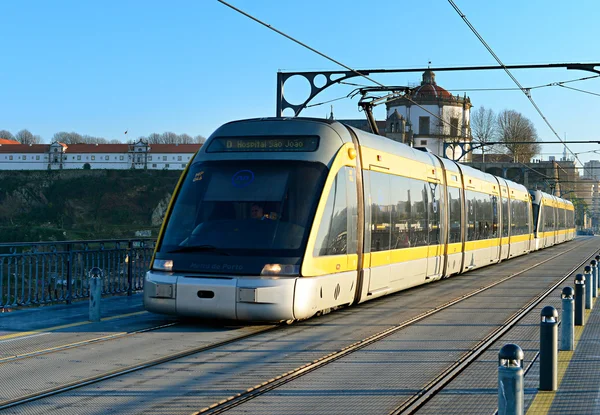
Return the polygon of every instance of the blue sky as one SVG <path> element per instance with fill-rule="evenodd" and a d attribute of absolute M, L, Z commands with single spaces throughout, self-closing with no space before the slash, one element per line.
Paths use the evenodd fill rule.
<path fill-rule="evenodd" d="M 209 136 L 221 123 L 236 119 L 275 115 L 277 71 L 337 70 L 341 68 L 214 0 L 176 1 L 108 1 L 98 2 L 57 0 L 53 1 L 2 1 L 0 7 L 3 25 L 0 41 L 3 63 L 1 67 L 0 128 L 14 133 L 25 127 L 48 142 L 56 131 L 69 131 L 115 139 L 136 137 L 163 131 Z M 231 0 L 232 4 L 352 68 L 413 68 L 431 66 L 495 65 L 494 60 L 447 1 L 347 1 Z M 505 64 L 532 64 L 600 61 L 596 32 L 600 10 L 598 1 L 586 0 L 568 3 L 554 0 L 454 1 Z M 566 133 L 567 140 L 600 140 L 599 97 L 558 87 L 533 90 L 533 98 L 561 137 Z M 468 92 L 475 107 L 484 106 L 496 110 L 513 109 L 532 119 L 542 140 L 557 140 L 524 95 L 520 91 Z M 515 87 L 503 71 L 437 73 L 437 83 L 455 94 L 469 88 L 496 88 Z M 589 76 L 589 72 L 556 70 L 520 70 L 512 72 L 523 86 L 527 87 Z M 333 102 L 335 118 L 363 118 L 354 99 Z M 420 82 L 421 73 L 373 76 L 380 82 L 397 85 Z M 345 96 L 353 87 L 333 86 L 315 98 L 314 103 Z M 567 85 L 600 94 L 600 78 Z M 300 99 L 305 90 L 300 82 L 286 85 L 287 97 Z M 329 104 L 307 109 L 301 115 L 323 117 L 331 110 Z M 600 149 L 596 144 L 569 145 L 576 152 Z M 562 146 L 546 145 L 543 157 L 562 153 Z M 600 159 L 600 154 L 580 154 L 580 160 Z M 369 85 L 369 81 L 356 78 L 352 82 Z M 383 105 L 375 114 L 383 117 Z"/>

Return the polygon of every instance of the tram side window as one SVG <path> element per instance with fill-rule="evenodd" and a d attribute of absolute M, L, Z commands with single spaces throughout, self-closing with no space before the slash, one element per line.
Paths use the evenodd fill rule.
<path fill-rule="evenodd" d="M 476 210 L 477 198 L 475 192 L 471 191 L 465 191 L 465 197 L 467 213 L 467 241 L 472 241 L 477 240 L 476 227 Z"/>
<path fill-rule="evenodd" d="M 557 208 L 558 220 L 558 229 L 565 229 L 565 210 L 562 208 Z"/>
<path fill-rule="evenodd" d="M 314 256 L 341 255 L 351 253 L 356 253 L 357 244 L 356 239 L 357 210 L 356 205 L 356 186 L 354 173 L 354 169 L 349 167 L 343 167 L 337 174 L 329 194 L 317 237 L 314 250 Z"/>
<path fill-rule="evenodd" d="M 493 220 L 492 219 L 492 203 L 489 195 L 480 193 L 476 196 L 478 196 L 476 219 L 477 231 L 478 235 L 477 239 L 481 240 L 484 239 L 488 239 L 492 237 L 491 229 Z"/>
<path fill-rule="evenodd" d="M 492 226 L 490 230 L 490 238 L 498 238 L 499 236 L 498 221 L 499 223 L 498 202 L 498 196 L 496 196 L 492 195 L 491 197 L 490 195 L 490 202 L 492 206 Z"/>
<path fill-rule="evenodd" d="M 456 243 L 461 242 L 461 198 L 460 200 L 461 193 L 461 189 L 457 188 L 448 187 L 448 195 L 449 217 L 449 243 Z"/>
<path fill-rule="evenodd" d="M 371 252 L 390 250 L 391 224 L 391 217 L 392 205 L 390 199 L 390 175 L 371 171 L 370 176 L 371 202 Z"/>
<path fill-rule="evenodd" d="M 529 226 L 529 218 L 528 205 L 526 201 L 513 199 L 511 201 L 511 236 L 524 235 L 530 233 Z"/>
<path fill-rule="evenodd" d="M 419 180 L 410 180 L 411 217 L 410 246 L 425 246 L 429 244 L 428 235 L 428 211 L 427 207 L 429 191 L 427 183 Z"/>
<path fill-rule="evenodd" d="M 440 199 L 441 194 L 440 190 L 441 186 L 439 184 L 429 182 L 425 184 L 429 189 L 428 217 L 428 245 L 436 245 L 440 244 L 440 232 L 441 228 L 440 215 L 440 206 L 442 206 L 442 202 Z"/>
<path fill-rule="evenodd" d="M 508 210 L 509 212 L 508 205 L 508 198 L 504 197 L 503 196 L 501 205 L 502 217 L 502 237 L 508 237 L 509 235 L 509 221 Z"/>
<path fill-rule="evenodd" d="M 400 249 L 410 247 L 411 215 L 410 185 L 411 179 L 399 176 L 391 176 L 392 217 L 391 242 L 391 249 Z"/>
<path fill-rule="evenodd" d="M 546 232 L 555 230 L 554 209 L 552 206 L 543 206 L 545 225 L 544 227 Z"/>

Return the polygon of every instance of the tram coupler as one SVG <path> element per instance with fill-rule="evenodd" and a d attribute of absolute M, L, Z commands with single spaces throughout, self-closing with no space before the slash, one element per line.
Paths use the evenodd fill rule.
<path fill-rule="evenodd" d="M 523 366 L 524 354 L 521 348 L 515 344 L 506 344 L 499 350 L 498 383 L 498 415 L 523 415 L 524 411 L 524 373 Z"/>
<path fill-rule="evenodd" d="M 566 351 L 570 351 L 574 350 L 574 321 L 575 317 L 574 300 L 574 291 L 572 287 L 564 287 L 561 294 L 562 304 L 561 327 L 561 345 L 560 350 Z"/>
<path fill-rule="evenodd" d="M 593 280 L 591 274 L 591 268 L 589 265 L 584 267 L 584 275 L 589 286 L 587 290 L 585 290 L 585 308 L 589 310 L 592 310 L 593 306 L 592 297 L 592 291 Z"/>
<path fill-rule="evenodd" d="M 540 363 L 539 386 L 539 390 L 546 391 L 556 391 L 558 385 L 557 380 L 558 344 L 558 312 L 553 306 L 545 306 L 541 311 L 540 338 Z"/>
<path fill-rule="evenodd" d="M 577 274 L 574 281 L 575 285 L 575 326 L 585 326 L 585 309 L 584 305 L 585 289 L 585 277 L 581 274 Z"/>
<path fill-rule="evenodd" d="M 102 284 L 103 272 L 99 267 L 94 267 L 88 272 L 89 282 L 89 320 L 93 322 L 99 322 L 101 319 L 101 302 Z"/>

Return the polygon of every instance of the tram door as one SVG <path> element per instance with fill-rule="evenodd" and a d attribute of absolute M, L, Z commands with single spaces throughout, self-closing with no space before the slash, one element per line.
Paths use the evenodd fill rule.
<path fill-rule="evenodd" d="M 495 242 L 490 248 L 490 262 L 498 262 L 501 257 L 501 242 L 500 213 L 501 208 L 500 201 L 500 193 L 491 196 L 492 208 L 492 237 Z"/>

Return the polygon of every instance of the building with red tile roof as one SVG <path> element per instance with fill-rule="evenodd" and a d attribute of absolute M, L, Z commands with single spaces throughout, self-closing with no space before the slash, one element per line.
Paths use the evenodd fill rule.
<path fill-rule="evenodd" d="M 148 144 L 141 140 L 132 144 L 67 144 L 56 142 L 49 144 L 36 144 L 26 145 L 15 142 L 5 143 L 3 139 L 0 143 L 0 170 L 50 170 L 73 169 L 116 169 L 183 170 L 202 145 L 198 144 Z"/>

